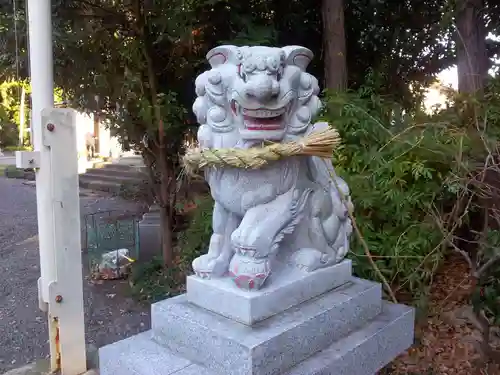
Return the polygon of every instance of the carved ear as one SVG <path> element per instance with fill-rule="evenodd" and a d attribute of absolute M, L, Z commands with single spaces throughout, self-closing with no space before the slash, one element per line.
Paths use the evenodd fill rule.
<path fill-rule="evenodd" d="M 286 60 L 289 65 L 294 65 L 305 71 L 307 67 L 312 60 L 314 55 L 311 50 L 304 47 L 298 46 L 287 46 L 282 48 L 286 56 Z"/>
<path fill-rule="evenodd" d="M 206 58 L 210 64 L 212 68 L 216 67 L 227 62 L 236 49 L 238 47 L 231 45 L 223 45 L 214 48 L 207 53 Z"/>

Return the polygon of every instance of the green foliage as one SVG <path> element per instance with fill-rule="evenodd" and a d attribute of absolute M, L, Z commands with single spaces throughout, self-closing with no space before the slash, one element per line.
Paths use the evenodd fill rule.
<path fill-rule="evenodd" d="M 7 151 L 11 152 L 18 151 L 32 151 L 32 147 L 28 146 L 7 146 L 3 148 L 3 151 Z"/>
<path fill-rule="evenodd" d="M 28 95 L 30 92 L 30 88 L 28 83 L 24 81 L 18 81 L 11 80 L 0 83 L 0 147 L 7 148 L 7 147 L 17 145 L 19 136 L 19 130 L 21 107 L 21 92 L 23 88 Z M 25 127 L 29 122 L 29 112 L 28 107 L 25 102 Z M 26 101 L 29 96 L 26 95 Z"/>
<path fill-rule="evenodd" d="M 8 178 L 19 179 L 31 180 L 35 180 L 35 173 L 33 169 L 20 169 L 18 168 L 14 165 L 7 165 L 5 166 L 0 166 L 0 176 L 4 176 Z"/>
<path fill-rule="evenodd" d="M 212 222 L 213 200 L 211 196 L 205 196 L 200 198 L 195 202 L 197 207 L 194 211 L 193 215 L 190 219 L 188 229 L 178 234 L 178 247 L 180 250 L 181 263 L 185 269 L 190 270 L 191 263 L 194 259 L 203 254 L 208 250 L 208 246 L 212 232 Z"/>
<path fill-rule="evenodd" d="M 4 147 L 6 145 L 11 145 L 16 143 L 17 142 L 18 134 L 18 130 L 16 124 L 11 122 L 6 121 L 1 123 L 0 124 L 0 148 Z"/>
<path fill-rule="evenodd" d="M 0 177 L 7 176 L 8 171 L 17 167 L 14 166 L 6 165 L 0 165 Z"/>
<path fill-rule="evenodd" d="M 400 115 L 398 106 L 375 95 L 370 89 L 363 88 L 356 92 L 328 97 L 325 119 L 339 130 L 343 142 L 335 154 L 333 161 L 338 174 L 344 178 L 350 187 L 358 226 L 376 264 L 389 283 L 401 291 L 408 291 L 417 299 L 424 297 L 443 254 L 443 234 L 439 226 L 439 219 L 460 188 L 457 178 L 467 172 L 463 166 L 455 162 L 458 155 L 467 149 L 467 137 L 460 129 L 437 123 L 417 123 L 415 116 Z M 378 279 L 359 239 L 354 238 L 351 250 L 356 272 L 359 276 L 371 279 Z"/>
<path fill-rule="evenodd" d="M 179 282 L 179 269 L 175 267 L 167 269 L 163 266 L 163 261 L 159 258 L 148 263 L 142 264 L 137 264 L 133 265 L 131 275 L 129 281 L 131 293 L 134 298 L 140 301 L 153 303 L 166 298 L 174 297 L 182 292 L 182 283 Z"/>

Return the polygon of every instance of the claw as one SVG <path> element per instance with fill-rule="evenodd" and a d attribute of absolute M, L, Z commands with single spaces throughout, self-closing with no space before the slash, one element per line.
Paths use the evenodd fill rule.
<path fill-rule="evenodd" d="M 211 277 L 211 272 L 199 271 L 200 270 L 196 271 L 195 269 L 195 275 L 203 279 L 210 279 Z"/>
<path fill-rule="evenodd" d="M 235 248 L 234 248 L 236 253 L 241 255 L 251 257 L 255 257 L 255 256 L 257 252 L 256 250 L 251 248 L 240 246 L 235 246 Z"/>

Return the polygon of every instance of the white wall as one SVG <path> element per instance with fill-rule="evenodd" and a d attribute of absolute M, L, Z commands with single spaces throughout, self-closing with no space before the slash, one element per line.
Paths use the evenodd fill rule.
<path fill-rule="evenodd" d="M 94 131 L 94 115 L 79 112 L 76 119 L 77 125 L 77 150 L 79 154 L 79 173 L 84 173 L 89 166 L 89 165 L 86 159 L 86 147 L 85 136 L 88 132 L 93 133 Z M 118 158 L 122 153 L 122 149 L 116 137 L 112 137 L 109 129 L 103 121 L 101 121 L 100 126 L 98 142 L 99 146 L 99 155 L 103 157 L 109 157 Z"/>

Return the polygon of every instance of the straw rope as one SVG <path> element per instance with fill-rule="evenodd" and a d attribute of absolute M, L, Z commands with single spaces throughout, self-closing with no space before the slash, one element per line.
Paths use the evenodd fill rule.
<path fill-rule="evenodd" d="M 182 161 L 187 173 L 192 174 L 199 170 L 209 167 L 228 167 L 250 169 L 256 169 L 261 168 L 269 163 L 286 157 L 302 155 L 330 158 L 335 148 L 340 142 L 340 138 L 336 129 L 327 129 L 322 131 L 314 132 L 303 138 L 299 141 L 293 141 L 285 143 L 273 143 L 260 147 L 254 147 L 247 149 L 208 149 L 194 148 L 188 149 Z"/>

